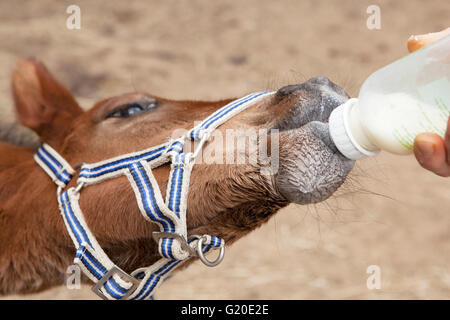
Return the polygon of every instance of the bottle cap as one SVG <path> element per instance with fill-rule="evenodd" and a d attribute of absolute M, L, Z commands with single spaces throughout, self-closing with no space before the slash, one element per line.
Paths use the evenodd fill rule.
<path fill-rule="evenodd" d="M 333 110 L 329 118 L 329 129 L 331 138 L 340 152 L 349 159 L 356 160 L 375 155 L 379 152 L 369 151 L 362 147 L 355 139 L 349 127 L 349 110 L 358 103 L 358 99 L 352 98 L 347 101 Z"/>

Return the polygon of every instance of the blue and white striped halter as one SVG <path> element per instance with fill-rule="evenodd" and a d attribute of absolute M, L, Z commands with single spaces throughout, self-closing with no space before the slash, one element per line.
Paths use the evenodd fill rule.
<path fill-rule="evenodd" d="M 214 266 L 222 261 L 224 253 L 224 240 L 212 235 L 195 236 L 187 237 L 186 215 L 187 199 L 191 171 L 197 155 L 214 130 L 235 115 L 261 101 L 273 92 L 259 92 L 248 95 L 225 105 L 183 136 L 152 148 L 120 156 L 96 163 L 82 165 L 77 180 L 77 186 L 64 190 L 75 175 L 75 171 L 66 160 L 47 144 L 42 144 L 33 158 L 50 177 L 57 186 L 57 198 L 61 214 L 76 249 L 76 253 L 74 261 L 95 284 L 93 291 L 104 299 L 151 299 L 155 289 L 167 276 L 174 269 L 189 258 L 197 256 L 207 265 Z M 89 228 L 79 205 L 80 192 L 85 187 L 123 175 L 127 177 L 134 191 L 140 211 L 146 220 L 156 223 L 160 228 L 160 232 L 156 232 L 152 235 L 157 242 L 161 259 L 149 267 L 139 268 L 129 275 L 112 262 L 100 246 Z M 151 170 L 171 161 L 171 166 L 165 202 Z M 194 152 L 184 153 L 184 144 L 187 139 L 199 141 Z M 203 255 L 211 249 L 220 249 L 220 253 L 216 261 L 209 261 Z"/>

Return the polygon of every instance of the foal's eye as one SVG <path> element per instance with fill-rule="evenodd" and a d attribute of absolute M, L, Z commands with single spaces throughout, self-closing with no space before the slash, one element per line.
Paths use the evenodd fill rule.
<path fill-rule="evenodd" d="M 126 118 L 134 116 L 148 110 L 153 108 L 156 107 L 156 101 L 136 101 L 138 102 L 134 102 L 123 105 L 117 107 L 109 113 L 106 117 L 107 118 Z"/>

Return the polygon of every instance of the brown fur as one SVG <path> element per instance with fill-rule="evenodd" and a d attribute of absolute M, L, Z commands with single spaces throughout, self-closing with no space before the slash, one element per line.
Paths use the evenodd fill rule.
<path fill-rule="evenodd" d="M 147 118 L 131 119 L 126 125 L 127 138 L 122 141 L 118 137 L 113 146 L 108 141 L 118 126 L 99 130 L 105 111 L 123 103 L 139 98 L 142 94 L 134 93 L 103 100 L 84 113 L 70 94 L 55 80 L 41 63 L 33 60 L 20 61 L 13 75 L 13 90 L 18 120 L 38 134 L 41 140 L 48 143 L 61 153 L 74 165 L 82 161 L 93 162 L 156 145 L 166 140 L 175 127 L 191 128 L 194 120 L 200 120 L 229 101 L 206 102 L 158 100 L 160 104 Z M 74 249 L 57 208 L 55 186 L 32 159 L 34 149 L 19 147 L 0 142 L 0 227 L 0 294 L 38 291 L 62 283 L 67 266 L 73 263 Z M 231 243 L 261 225 L 277 210 L 288 203 L 274 188 L 272 182 L 259 174 L 258 167 L 247 165 L 214 165 L 198 164 L 193 169 L 189 194 L 187 218 L 189 234 L 214 234 Z M 129 183 L 123 176 L 83 190 L 80 202 L 88 223 L 101 245 L 114 261 L 127 272 L 150 264 L 160 257 L 150 233 L 156 229 L 154 225 L 143 220 Z M 237 126 L 248 127 L 266 124 L 273 117 L 261 112 L 251 114 L 247 112 L 226 124 L 223 128 Z M 164 195 L 167 182 L 168 165 L 153 172 Z"/>
<path fill-rule="evenodd" d="M 343 90 L 325 78 L 318 76 L 300 85 L 283 87 L 277 93 L 229 120 L 216 131 L 224 137 L 227 129 L 278 129 L 280 170 L 270 175 L 261 174 L 261 163 L 229 164 L 216 164 L 198 163 L 193 168 L 188 196 L 187 217 L 188 234 L 212 234 L 220 237 L 230 244 L 262 225 L 277 211 L 290 202 L 307 203 L 322 201 L 331 195 L 343 182 L 354 163 L 341 155 L 330 141 L 326 122 L 331 111 L 348 98 Z M 73 166 L 78 167 L 81 162 L 91 163 L 158 145 L 168 140 L 179 129 L 188 129 L 231 100 L 210 102 L 196 101 L 175 101 L 134 92 L 102 100 L 87 111 L 83 111 L 68 91 L 56 81 L 42 64 L 34 60 L 19 61 L 12 78 L 17 120 L 38 134 L 41 141 L 50 144 Z M 0 267 L 0 294 L 38 291 L 63 282 L 66 269 L 72 262 L 75 250 L 57 206 L 56 186 L 32 158 L 35 148 L 18 147 L 7 143 L 0 143 Z M 80 202 L 87 223 L 102 247 L 116 264 L 128 272 L 151 264 L 160 258 L 151 235 L 158 228 L 152 223 L 146 222 L 141 215 L 132 188 L 124 176 L 95 185 L 89 186 L 82 190 Z M 105 117 L 123 104 L 156 99 L 158 106 L 131 118 L 111 118 Z M 164 195 L 170 168 L 166 165 L 152 171 Z M 225 151 L 249 157 L 250 150 L 242 150 L 236 146 Z M 205 145 L 205 149 L 219 145 L 214 138 Z M 268 145 L 272 143 L 273 133 L 268 133 Z M 76 175 L 68 187 L 75 186 Z"/>

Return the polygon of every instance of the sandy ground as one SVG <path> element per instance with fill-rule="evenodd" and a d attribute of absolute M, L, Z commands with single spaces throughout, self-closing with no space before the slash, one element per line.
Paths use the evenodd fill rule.
<path fill-rule="evenodd" d="M 137 1 L 44 1 L 0 0 L 0 115 L 5 119 L 12 119 L 9 77 L 17 57 L 37 56 L 67 85 L 86 108 L 97 100 L 129 91 L 140 90 L 170 98 L 211 99 L 239 96 L 254 90 L 278 88 L 283 85 L 302 82 L 312 76 L 325 75 L 343 87 L 354 97 L 365 77 L 378 68 L 406 54 L 406 40 L 410 34 L 436 31 L 448 26 L 450 1 L 326 1 L 322 0 L 300 1 L 195 1 L 191 0 Z M 160 288 L 155 297 L 162 299 L 407 299 L 450 299 L 450 179 L 443 179 L 421 169 L 413 157 L 399 157 L 383 154 L 375 158 L 361 161 L 344 186 L 331 200 L 315 206 L 290 206 L 279 213 L 267 224 L 228 249 L 224 263 L 215 268 L 207 268 L 199 262 L 175 276 Z M 87 286 L 79 290 L 69 290 L 63 287 L 32 295 L 2 297 L 14 299 L 97 299 Z M 71 3 L 81 7 L 81 30 L 66 29 L 66 8 Z M 366 27 L 367 7 L 375 3 L 381 7 L 381 30 L 370 30 Z M 369 290 L 366 285 L 367 267 L 375 264 L 381 269 L 381 290 Z"/>

